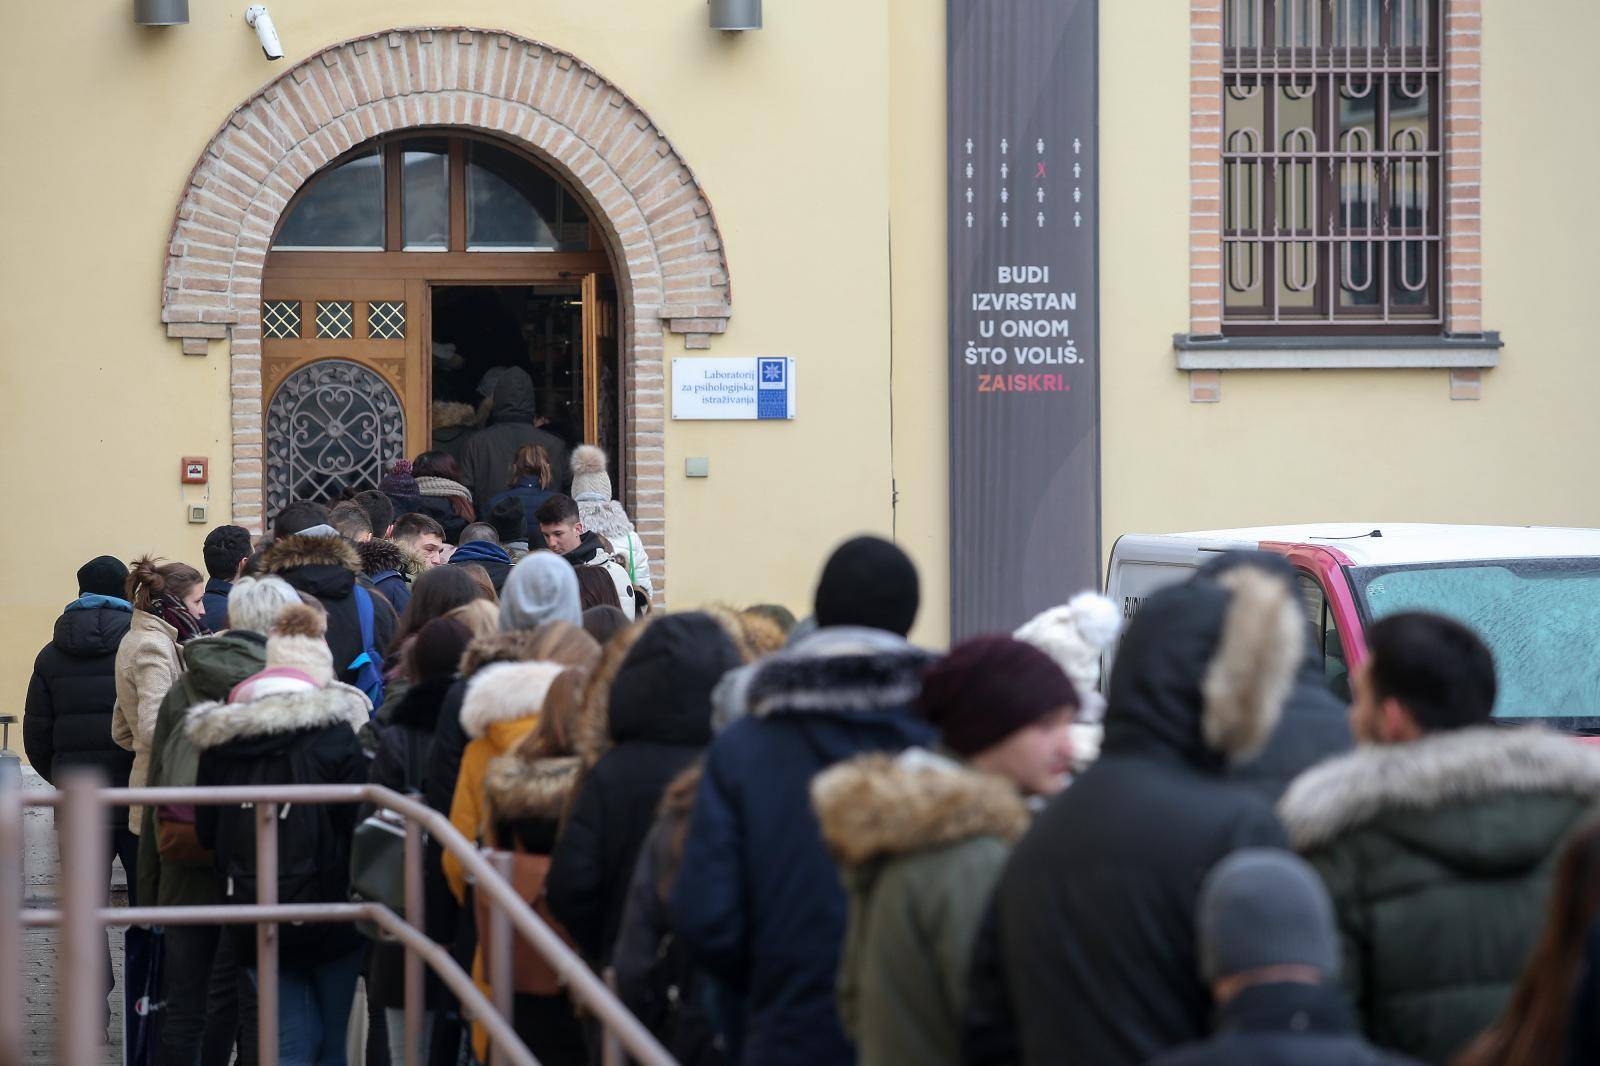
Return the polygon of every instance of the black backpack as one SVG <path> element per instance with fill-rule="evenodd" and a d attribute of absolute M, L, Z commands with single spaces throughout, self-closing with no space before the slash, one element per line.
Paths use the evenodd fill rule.
<path fill-rule="evenodd" d="M 277 902 L 282 905 L 347 902 L 348 870 L 347 848 L 340 847 L 328 804 L 286 804 L 278 809 L 278 851 Z M 220 807 L 216 862 L 226 904 L 251 905 L 257 902 L 258 880 L 256 862 L 256 812 L 253 804 Z M 298 743 L 281 752 L 249 763 L 246 779 L 229 782 L 237 786 L 294 784 L 317 780 L 308 763 L 310 754 Z M 279 928 L 283 952 L 317 954 L 326 926 L 287 923 Z"/>

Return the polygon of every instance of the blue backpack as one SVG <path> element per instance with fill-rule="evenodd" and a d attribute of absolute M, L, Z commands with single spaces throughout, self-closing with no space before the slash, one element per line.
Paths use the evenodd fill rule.
<path fill-rule="evenodd" d="M 374 711 L 382 704 L 385 692 L 385 684 L 380 664 L 381 660 L 374 647 L 374 609 L 371 595 L 365 587 L 358 585 L 353 590 L 356 600 L 362 645 L 362 653 L 348 665 L 347 669 L 356 671 L 354 685 L 369 697 Z"/>

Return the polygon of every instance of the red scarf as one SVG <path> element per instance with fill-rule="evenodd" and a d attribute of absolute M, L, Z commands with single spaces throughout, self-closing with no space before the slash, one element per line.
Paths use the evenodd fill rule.
<path fill-rule="evenodd" d="M 149 612 L 173 627 L 177 632 L 176 642 L 180 646 L 197 637 L 204 636 L 205 632 L 200 623 L 179 599 L 169 594 L 162 594 L 151 601 Z"/>

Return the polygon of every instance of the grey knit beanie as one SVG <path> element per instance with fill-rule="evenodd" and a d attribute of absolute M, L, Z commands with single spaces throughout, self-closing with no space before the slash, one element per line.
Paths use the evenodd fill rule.
<path fill-rule="evenodd" d="M 1198 916 L 1201 973 L 1208 982 L 1265 967 L 1297 964 L 1317 969 L 1327 981 L 1335 979 L 1339 971 L 1338 947 L 1332 905 L 1319 875 L 1302 859 L 1287 850 L 1249 847 L 1232 853 L 1213 868 L 1201 888 Z"/>
<path fill-rule="evenodd" d="M 575 626 L 582 626 L 582 616 L 577 578 L 570 563 L 548 551 L 535 551 L 524 557 L 512 569 L 501 592 L 500 615 L 500 630 L 505 631 L 527 630 L 547 621 L 566 621 Z"/>

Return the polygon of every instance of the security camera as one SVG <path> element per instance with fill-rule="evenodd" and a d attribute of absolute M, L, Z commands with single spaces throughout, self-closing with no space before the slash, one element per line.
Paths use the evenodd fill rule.
<path fill-rule="evenodd" d="M 255 29 L 263 53 L 268 60 L 278 60 L 283 58 L 284 52 L 275 27 L 266 6 L 261 4 L 247 6 L 244 18 L 247 24 Z"/>

